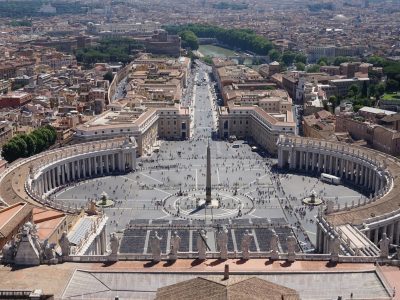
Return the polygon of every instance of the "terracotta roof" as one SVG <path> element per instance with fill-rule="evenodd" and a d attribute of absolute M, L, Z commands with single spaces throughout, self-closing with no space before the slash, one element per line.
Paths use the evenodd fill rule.
<path fill-rule="evenodd" d="M 172 299 L 176 300 L 181 299 L 189 300 L 194 299 L 210 299 L 215 300 L 234 299 L 259 300 L 257 299 L 286 300 L 295 300 L 300 299 L 299 294 L 295 290 L 276 284 L 267 281 L 256 277 L 248 277 L 244 276 L 242 277 L 231 278 L 227 280 L 222 280 L 222 277 L 208 277 L 204 278 L 200 277 L 192 279 L 165 287 L 158 289 L 156 299 L 159 300 L 164 300 Z"/>
<path fill-rule="evenodd" d="M 32 214 L 32 206 L 26 203 L 20 202 L 0 210 L 0 237 L 8 237 L 15 229 L 18 226 L 28 217 Z"/>

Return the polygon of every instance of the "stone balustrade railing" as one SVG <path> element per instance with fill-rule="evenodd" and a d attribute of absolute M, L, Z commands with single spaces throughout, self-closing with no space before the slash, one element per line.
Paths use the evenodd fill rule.
<path fill-rule="evenodd" d="M 42 196 L 37 194 L 32 188 L 32 180 L 40 170 L 58 161 L 81 155 L 85 153 L 104 151 L 114 149 L 122 146 L 125 140 L 124 138 L 116 138 L 116 139 L 104 141 L 95 141 L 82 144 L 68 146 L 61 148 L 50 150 L 48 150 L 34 156 L 20 160 L 10 165 L 0 176 L 0 184 L 5 184 L 4 181 L 7 176 L 12 175 L 13 184 L 17 174 L 19 178 L 23 173 L 27 173 L 22 186 L 26 194 L 25 199 L 21 199 L 21 201 L 28 201 L 27 197 L 39 203 L 67 213 L 75 213 L 79 211 L 78 207 L 72 208 L 72 207 L 46 200 Z M 3 198 L 5 194 L 0 196 L 0 201 L 7 203 L 7 200 Z M 21 193 L 19 187 L 15 192 L 17 195 Z M 20 179 L 14 184 L 19 184 Z"/>
<path fill-rule="evenodd" d="M 346 211 L 372 203 L 383 197 L 393 190 L 394 186 L 394 178 L 387 168 L 388 163 L 400 166 L 400 161 L 393 157 L 384 153 L 371 149 L 366 150 L 366 149 L 356 145 L 345 145 L 340 143 L 314 139 L 306 139 L 299 137 L 289 135 L 287 136 L 279 136 L 278 145 L 289 147 L 304 148 L 304 151 L 314 152 L 319 151 L 323 151 L 326 153 L 338 154 L 341 156 L 351 158 L 368 165 L 379 173 L 383 175 L 384 183 L 382 187 L 372 195 L 369 198 L 359 199 L 358 202 L 346 203 L 343 206 L 339 205 L 334 206 L 331 212 L 333 213 Z"/>

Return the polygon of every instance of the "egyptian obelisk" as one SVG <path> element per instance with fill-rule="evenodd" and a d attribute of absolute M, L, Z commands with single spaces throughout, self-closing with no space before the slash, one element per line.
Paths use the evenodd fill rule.
<path fill-rule="evenodd" d="M 206 205 L 210 205 L 211 203 L 211 162 L 210 147 L 208 143 L 207 148 L 207 164 L 206 183 L 206 199 L 205 203 Z"/>

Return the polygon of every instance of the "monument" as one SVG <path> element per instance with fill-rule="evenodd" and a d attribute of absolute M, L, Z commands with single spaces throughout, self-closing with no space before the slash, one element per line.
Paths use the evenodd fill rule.
<path fill-rule="evenodd" d="M 197 239 L 198 257 L 199 260 L 205 260 L 206 258 L 206 252 L 208 247 L 207 242 L 207 238 L 206 231 L 203 229 L 202 228 L 199 232 Z"/>
<path fill-rule="evenodd" d="M 212 201 L 211 190 L 211 159 L 210 150 L 210 146 L 208 143 L 207 148 L 207 161 L 206 180 L 206 199 L 205 203 L 208 207 L 209 204 L 210 206 Z"/>
<path fill-rule="evenodd" d="M 224 260 L 228 258 L 228 245 L 227 247 L 228 241 L 228 231 L 226 227 L 223 227 L 222 229 L 221 227 L 217 233 L 217 242 L 218 248 L 220 252 L 220 259 Z"/>
<path fill-rule="evenodd" d="M 290 262 L 294 262 L 296 257 L 295 252 L 297 244 L 297 242 L 296 238 L 292 235 L 291 235 L 286 238 L 287 244 L 288 257 L 287 261 Z"/>
<path fill-rule="evenodd" d="M 152 254 L 152 258 L 153 262 L 157 263 L 158 262 L 161 260 L 161 252 L 160 243 L 162 239 L 163 238 L 159 236 L 157 231 L 156 230 L 154 234 L 150 239 L 150 245 Z"/>
<path fill-rule="evenodd" d="M 274 229 L 272 229 L 272 233 L 270 241 L 270 249 L 271 257 L 269 257 L 273 260 L 275 260 L 279 259 L 279 238 Z"/>
<path fill-rule="evenodd" d="M 176 230 L 171 236 L 170 241 L 170 248 L 169 259 L 172 260 L 176 260 L 177 258 L 178 251 L 180 246 L 181 239 L 178 234 Z"/>
<path fill-rule="evenodd" d="M 253 236 L 247 229 L 243 235 L 241 243 L 242 257 L 242 259 L 248 260 L 250 258 L 250 254 L 249 249 L 250 251 L 250 245 L 254 237 Z"/>
<path fill-rule="evenodd" d="M 390 239 L 388 238 L 386 233 L 384 233 L 383 232 L 382 237 L 378 244 L 379 244 L 380 252 L 380 258 L 384 258 L 387 259 L 389 255 L 389 253 Z"/>

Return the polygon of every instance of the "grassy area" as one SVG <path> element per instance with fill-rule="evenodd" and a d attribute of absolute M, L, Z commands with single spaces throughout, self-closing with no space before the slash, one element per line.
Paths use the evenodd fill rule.
<path fill-rule="evenodd" d="M 382 97 L 383 100 L 396 100 L 400 101 L 400 93 L 385 93 Z"/>

